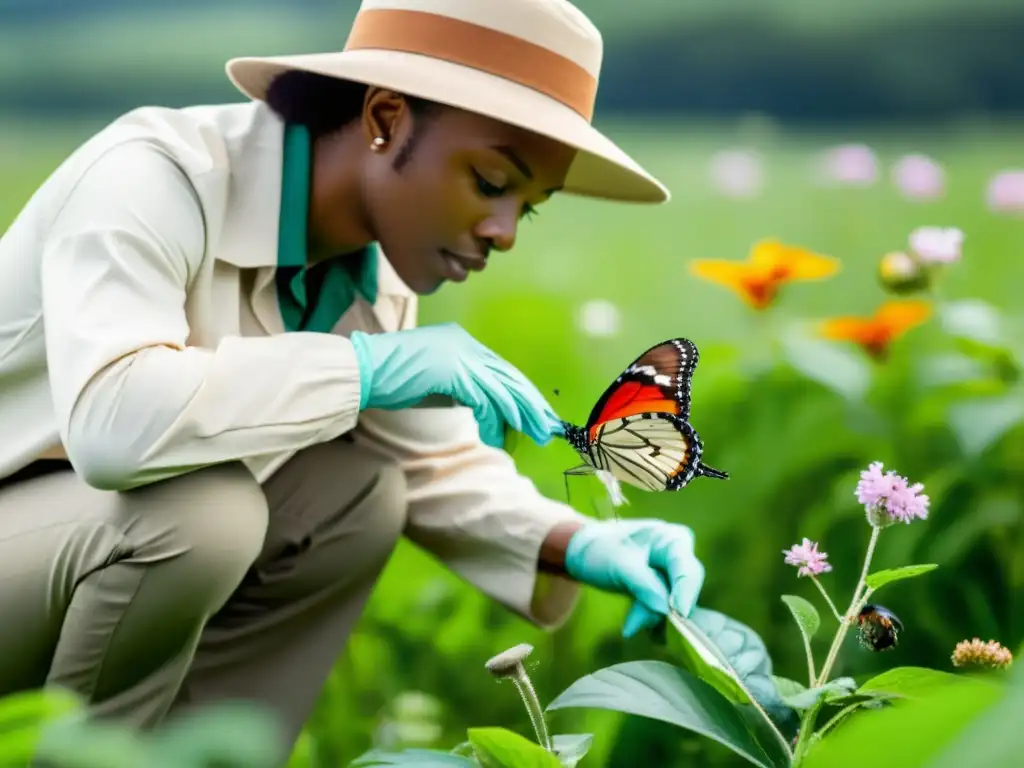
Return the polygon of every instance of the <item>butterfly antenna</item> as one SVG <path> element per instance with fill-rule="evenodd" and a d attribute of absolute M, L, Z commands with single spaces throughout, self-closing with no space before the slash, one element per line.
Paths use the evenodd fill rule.
<path fill-rule="evenodd" d="M 729 473 L 714 468 L 702 463 L 697 466 L 696 475 L 717 479 L 729 479 Z"/>

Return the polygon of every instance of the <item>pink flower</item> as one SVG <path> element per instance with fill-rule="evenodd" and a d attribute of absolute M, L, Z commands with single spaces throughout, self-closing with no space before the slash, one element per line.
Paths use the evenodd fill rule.
<path fill-rule="evenodd" d="M 987 201 L 991 210 L 1002 213 L 1024 213 L 1024 169 L 1010 169 L 996 174 L 990 181 L 987 191 Z"/>
<path fill-rule="evenodd" d="M 895 165 L 892 172 L 892 180 L 899 191 L 907 198 L 914 200 L 926 200 L 941 197 L 945 188 L 945 173 L 942 167 L 932 159 L 924 155 L 917 154 L 903 156 Z"/>
<path fill-rule="evenodd" d="M 831 565 L 826 562 L 827 553 L 818 551 L 818 543 L 812 541 L 805 537 L 800 545 L 794 545 L 790 550 L 782 550 L 785 557 L 785 563 L 790 565 L 799 566 L 798 576 L 812 576 L 833 570 Z"/>
<path fill-rule="evenodd" d="M 882 472 L 883 462 L 873 462 L 861 475 L 855 492 L 859 503 L 866 506 L 869 522 L 876 527 L 883 527 L 894 522 L 902 522 L 908 524 L 916 519 L 927 519 L 930 501 L 928 496 L 920 493 L 924 487 L 921 483 L 910 485 L 908 480 L 892 471 Z"/>
<path fill-rule="evenodd" d="M 761 190 L 764 179 L 762 160 L 758 154 L 752 151 L 741 149 L 731 149 L 717 152 L 711 159 L 709 172 L 713 185 L 723 196 L 738 199 L 755 197 Z"/>
<path fill-rule="evenodd" d="M 918 228 L 912 232 L 909 238 L 909 244 L 911 249 L 923 263 L 952 263 L 960 260 L 964 235 L 961 230 L 953 227 L 946 228 L 926 226 Z"/>
<path fill-rule="evenodd" d="M 878 178 L 878 160 L 872 149 L 864 144 L 848 144 L 836 147 L 826 151 L 823 157 L 823 170 L 827 180 L 844 185 L 859 186 L 871 186 Z"/>

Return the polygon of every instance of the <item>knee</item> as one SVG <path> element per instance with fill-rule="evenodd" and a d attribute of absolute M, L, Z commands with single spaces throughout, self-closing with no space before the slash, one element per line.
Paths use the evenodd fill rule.
<path fill-rule="evenodd" d="M 368 514 L 371 518 L 368 530 L 373 532 L 371 537 L 383 556 L 389 555 L 405 531 L 408 514 L 408 489 L 405 474 L 398 462 L 383 460 L 377 472 L 376 481 L 366 505 Z"/>
<path fill-rule="evenodd" d="M 174 570 L 196 595 L 224 598 L 237 586 L 260 553 L 265 539 L 269 516 L 267 500 L 259 483 L 241 463 L 230 463 L 202 469 L 160 484 L 127 493 L 147 494 L 147 499 L 135 499 L 145 504 L 147 511 L 138 517 L 140 524 L 135 532 L 128 532 L 134 561 L 172 562 Z"/>

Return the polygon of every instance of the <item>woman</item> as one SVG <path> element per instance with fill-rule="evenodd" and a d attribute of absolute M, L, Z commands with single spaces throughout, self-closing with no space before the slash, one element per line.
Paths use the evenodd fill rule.
<path fill-rule="evenodd" d="M 295 740 L 399 536 L 406 535 L 487 595 L 540 626 L 557 627 L 569 613 L 580 583 L 632 597 L 624 635 L 657 625 L 670 607 L 689 615 L 704 579 L 689 529 L 659 521 L 597 522 L 542 496 L 499 448 L 505 424 L 546 445 L 560 427 L 554 411 L 522 374 L 455 325 L 416 328 L 417 297 L 485 268 L 492 254 L 511 250 L 519 222 L 557 192 L 654 203 L 667 199 L 665 189 L 590 125 L 601 52 L 600 35 L 566 0 L 365 0 L 342 53 L 230 61 L 227 73 L 252 103 L 182 109 L 141 108 L 116 120 L 73 153 L 38 190 L 0 242 L 0 426 L 0 616 L 0 694 L 53 683 L 84 695 L 95 713 L 148 727 L 186 706 L 243 697 L 273 706 Z M 467 407 L 428 407 L 438 395 Z"/>

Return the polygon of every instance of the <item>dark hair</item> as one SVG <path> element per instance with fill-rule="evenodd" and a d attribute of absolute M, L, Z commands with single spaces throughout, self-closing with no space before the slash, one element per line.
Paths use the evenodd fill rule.
<path fill-rule="evenodd" d="M 290 70 L 274 78 L 269 87 L 265 99 L 269 107 L 286 122 L 304 125 L 310 132 L 313 139 L 338 131 L 357 119 L 360 115 L 368 86 L 364 84 L 299 70 Z M 415 120 L 413 133 L 406 144 L 400 149 L 394 161 L 394 167 L 399 170 L 409 159 L 427 118 L 440 110 L 440 105 L 431 101 L 402 94 Z"/>

